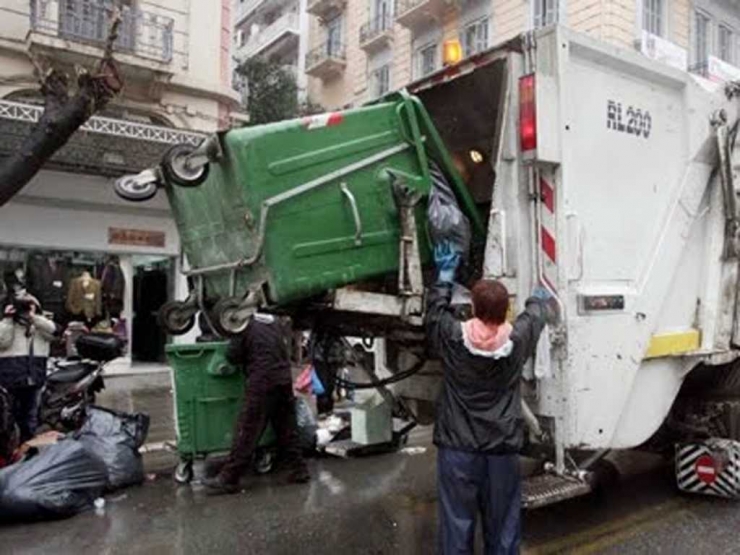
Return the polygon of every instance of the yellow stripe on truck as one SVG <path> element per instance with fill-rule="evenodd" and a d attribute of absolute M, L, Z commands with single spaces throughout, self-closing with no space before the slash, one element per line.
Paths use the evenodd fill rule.
<path fill-rule="evenodd" d="M 694 329 L 682 332 L 676 332 L 661 334 L 657 334 L 652 337 L 646 353 L 645 358 L 655 358 L 679 355 L 698 350 L 700 346 L 701 338 L 701 331 Z"/>

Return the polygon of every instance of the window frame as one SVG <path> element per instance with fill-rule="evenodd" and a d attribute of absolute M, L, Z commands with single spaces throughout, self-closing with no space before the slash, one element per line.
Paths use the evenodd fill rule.
<path fill-rule="evenodd" d="M 693 18 L 691 44 L 692 57 L 694 69 L 702 69 L 699 67 L 708 65 L 708 58 L 713 55 L 712 42 L 712 16 L 706 11 L 699 9 L 694 9 L 693 14 Z M 704 20 L 706 24 L 706 33 L 703 44 L 705 53 L 703 58 L 700 57 L 699 47 L 699 18 Z"/>
<path fill-rule="evenodd" d="M 735 31 L 732 27 L 725 23 L 718 23 L 717 28 L 717 57 L 727 63 L 734 64 L 736 57 L 736 50 L 737 48 Z M 727 50 L 727 56 L 724 56 L 722 51 L 723 47 L 722 43 L 723 31 L 727 34 L 729 40 L 726 46 Z"/>
<path fill-rule="evenodd" d="M 641 29 L 653 35 L 665 38 L 667 34 L 667 23 L 666 0 L 642 0 L 641 4 L 642 14 Z M 649 17 L 655 18 L 651 23 L 657 23 L 657 30 L 647 23 Z M 648 4 L 658 4 L 658 10 L 648 10 Z"/>
<path fill-rule="evenodd" d="M 463 48 L 463 54 L 465 58 L 472 56 L 485 50 L 490 46 L 491 24 L 491 15 L 486 15 L 469 22 L 464 25 L 460 34 Z M 476 44 L 475 48 L 471 50 L 468 46 L 467 35 L 468 31 L 475 28 L 475 36 L 474 41 Z M 480 30 L 485 28 L 485 43 L 481 48 L 479 34 Z"/>
<path fill-rule="evenodd" d="M 387 62 L 377 67 L 370 71 L 370 75 L 371 95 L 373 99 L 381 97 L 391 91 L 391 70 L 392 62 Z M 382 73 L 385 73 L 385 78 L 381 79 Z M 382 86 L 384 82 L 385 87 Z"/>
<path fill-rule="evenodd" d="M 328 56 L 332 56 L 341 53 L 343 42 L 343 19 L 342 14 L 340 14 L 325 23 L 326 37 L 325 45 Z M 333 37 L 333 32 L 336 32 L 337 36 Z"/>
<path fill-rule="evenodd" d="M 439 43 L 435 41 L 433 42 L 427 43 L 417 48 L 414 55 L 414 78 L 419 79 L 423 78 L 433 73 L 439 69 Z M 433 61 L 432 68 L 428 71 L 424 71 L 424 52 L 433 52 Z"/>

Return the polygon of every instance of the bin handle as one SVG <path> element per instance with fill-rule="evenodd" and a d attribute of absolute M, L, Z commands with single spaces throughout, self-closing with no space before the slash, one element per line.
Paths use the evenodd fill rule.
<path fill-rule="evenodd" d="M 346 197 L 350 204 L 354 220 L 355 228 L 355 245 L 359 247 L 362 243 L 362 222 L 356 200 L 352 192 L 348 189 L 347 184 L 343 182 L 340 185 L 341 192 Z"/>
<path fill-rule="evenodd" d="M 191 353 L 176 352 L 172 353 L 175 357 L 179 358 L 188 359 L 198 358 L 202 356 L 204 352 L 204 350 L 200 349 L 202 350 L 195 351 Z"/>

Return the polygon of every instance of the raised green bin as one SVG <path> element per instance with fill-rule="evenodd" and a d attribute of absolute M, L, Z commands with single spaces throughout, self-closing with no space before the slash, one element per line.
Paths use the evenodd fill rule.
<path fill-rule="evenodd" d="M 429 158 L 433 159 L 446 173 L 462 205 L 473 222 L 476 234 L 484 230 L 474 205 L 432 123 L 419 100 L 403 93 L 377 103 L 346 111 L 295 120 L 231 130 L 221 137 L 222 158 L 210 164 L 208 178 L 200 185 L 189 187 L 168 184 L 167 193 L 189 266 L 204 276 L 207 295 L 212 299 L 244 295 L 248 290 L 264 290 L 270 303 L 284 304 L 345 285 L 397 272 L 399 264 L 400 214 L 392 186 L 399 181 L 422 195 L 417 214 L 422 263 L 430 261 L 425 221 L 426 199 L 430 189 Z"/>
<path fill-rule="evenodd" d="M 186 482 L 192 477 L 192 461 L 196 458 L 219 452 L 228 451 L 231 446 L 237 417 L 243 401 L 244 389 L 244 377 L 242 372 L 226 360 L 227 342 L 177 344 L 168 345 L 166 349 L 167 358 L 173 369 L 177 432 L 177 449 L 182 461 L 177 470 L 176 480 Z M 261 447 L 274 443 L 274 434 L 269 426 L 260 440 Z"/>

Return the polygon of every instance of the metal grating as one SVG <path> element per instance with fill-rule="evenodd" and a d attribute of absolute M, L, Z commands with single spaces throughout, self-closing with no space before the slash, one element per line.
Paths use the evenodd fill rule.
<path fill-rule="evenodd" d="M 567 499 L 587 494 L 592 491 L 591 480 L 591 475 L 582 481 L 578 479 L 550 474 L 543 474 L 530 477 L 523 481 L 522 490 L 522 508 L 530 509 L 542 507 Z"/>
<path fill-rule="evenodd" d="M 205 138 L 204 134 L 160 126 L 145 124 L 100 116 L 93 116 L 82 126 L 81 130 L 93 133 L 136 139 L 167 144 L 176 144 L 183 143 L 198 145 Z M 0 100 L 0 118 L 35 123 L 40 119 L 44 107 L 10 101 Z"/>

